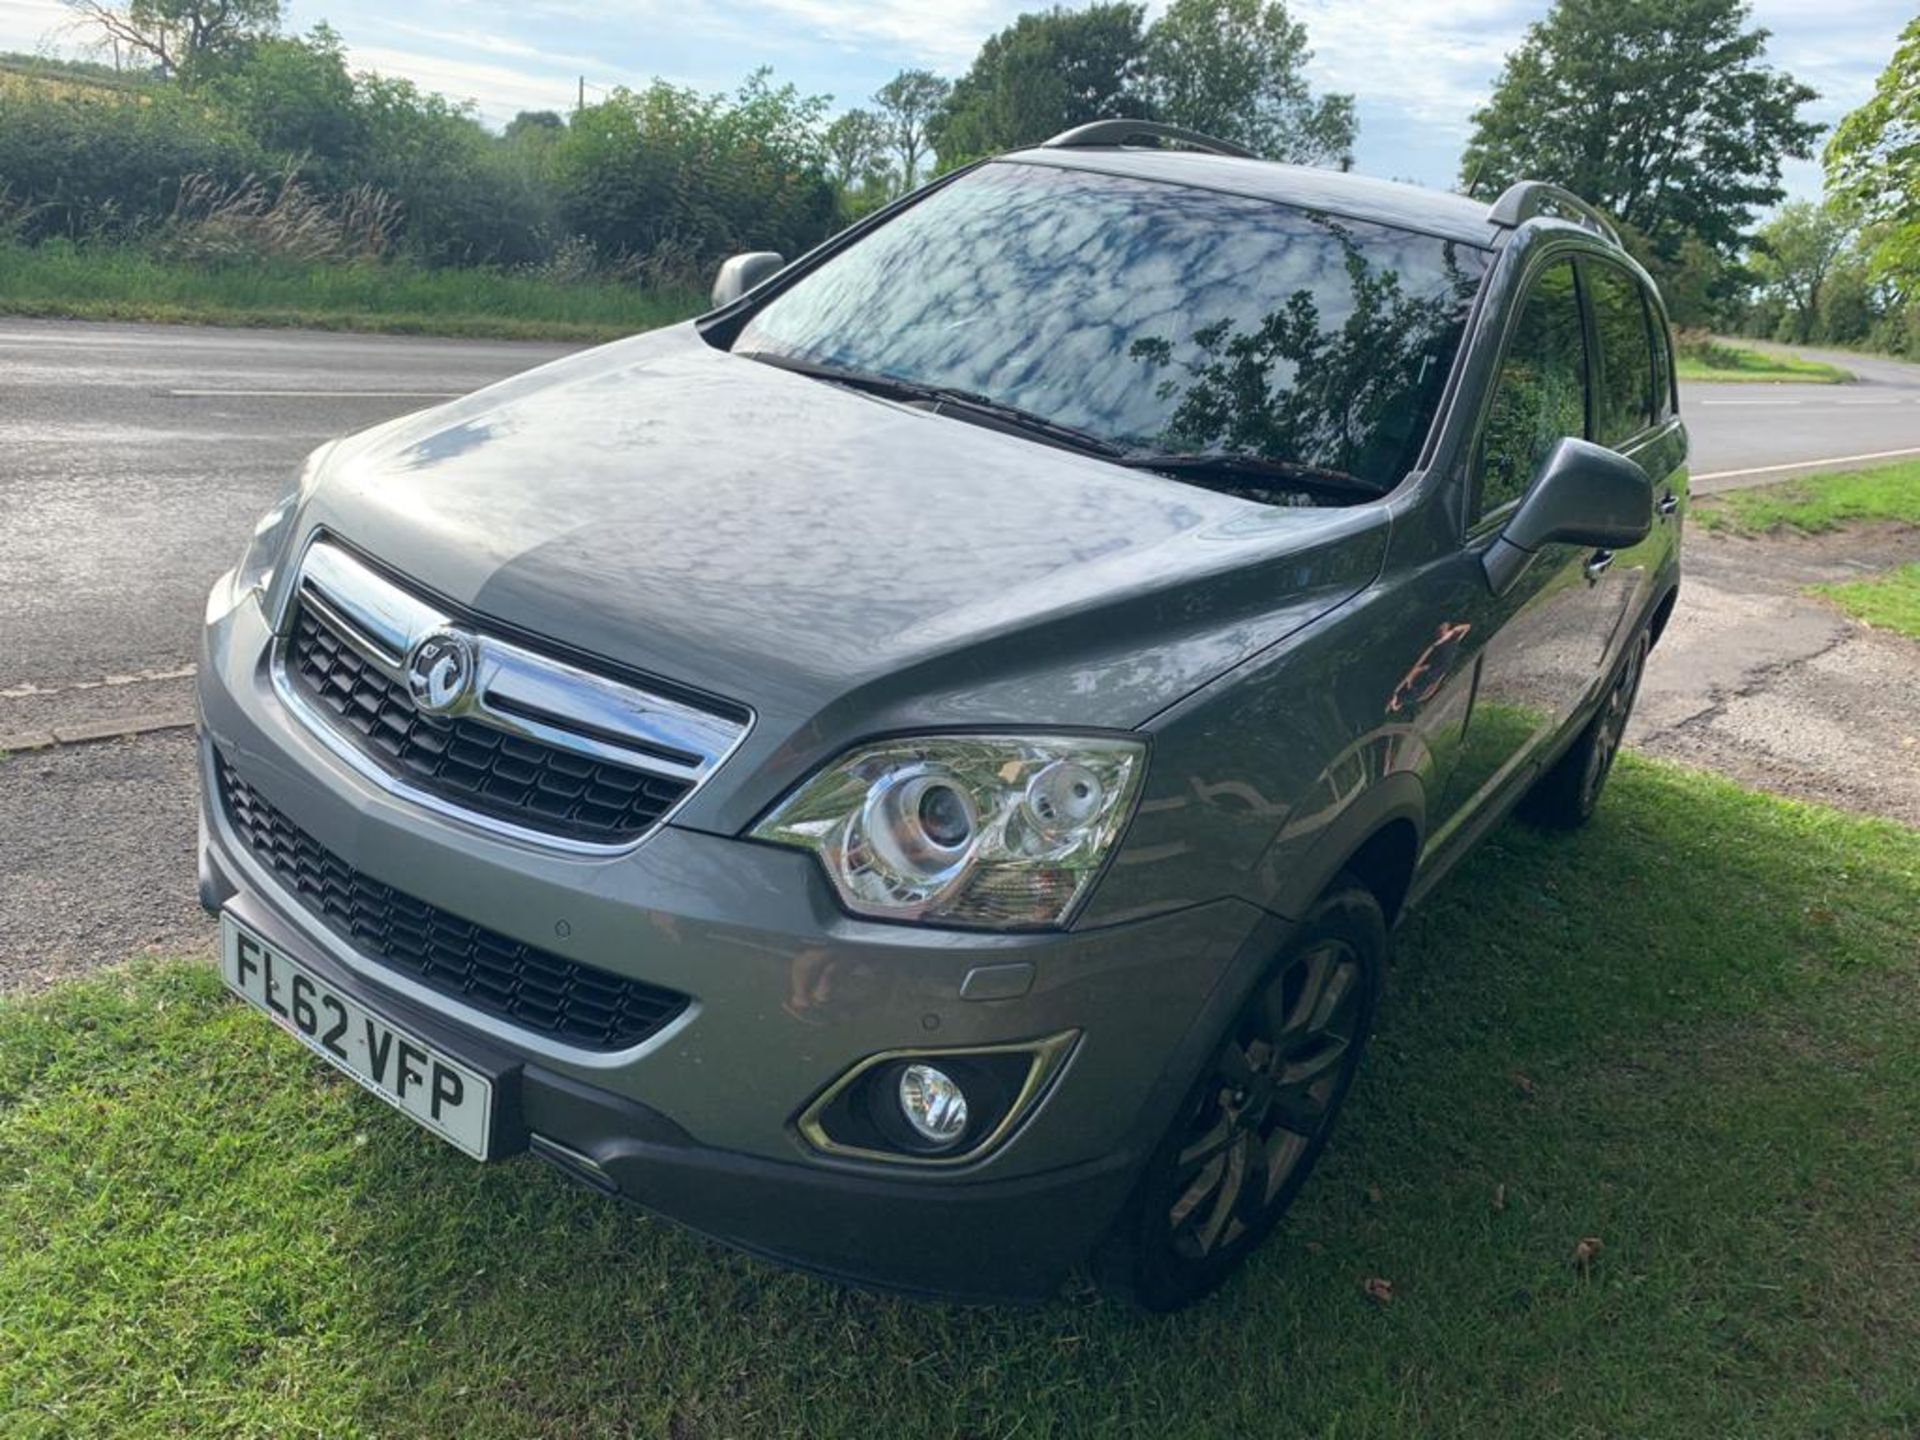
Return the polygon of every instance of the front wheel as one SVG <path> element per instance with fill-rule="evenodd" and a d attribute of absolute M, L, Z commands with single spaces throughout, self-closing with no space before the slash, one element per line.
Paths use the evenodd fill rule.
<path fill-rule="evenodd" d="M 1170 1311 L 1192 1304 L 1227 1279 L 1272 1230 L 1306 1180 L 1329 1137 L 1375 1020 L 1385 978 L 1386 924 L 1378 900 L 1350 877 L 1344 876 L 1317 903 L 1225 1034 L 1144 1171 L 1133 1197 L 1095 1261 L 1104 1285 L 1149 1310 Z"/>
<path fill-rule="evenodd" d="M 1571 748 L 1538 780 L 1520 804 L 1524 818 L 1551 828 L 1572 829 L 1585 824 L 1592 816 L 1621 745 L 1637 695 L 1651 643 L 1649 631 L 1641 629 L 1630 642 L 1603 703 Z"/>

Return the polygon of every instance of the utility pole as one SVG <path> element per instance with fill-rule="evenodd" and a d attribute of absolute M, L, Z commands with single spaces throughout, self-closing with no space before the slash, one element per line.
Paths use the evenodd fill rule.
<path fill-rule="evenodd" d="M 576 109 L 576 118 L 584 109 L 584 75 L 579 76 Z"/>

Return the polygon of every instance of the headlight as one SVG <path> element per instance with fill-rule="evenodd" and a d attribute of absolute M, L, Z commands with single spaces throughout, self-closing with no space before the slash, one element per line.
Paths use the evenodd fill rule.
<path fill-rule="evenodd" d="M 1087 891 L 1130 817 L 1144 771 L 1144 744 L 1121 738 L 1030 735 L 981 735 L 891 740 L 859 747 L 798 788 L 751 832 L 754 838 L 809 849 L 818 857 L 846 908 L 860 915 L 985 928 L 1025 928 L 1063 925 Z"/>
<path fill-rule="evenodd" d="M 271 585 L 273 575 L 287 545 L 299 505 L 309 490 L 334 442 L 329 442 L 312 453 L 275 503 L 258 521 L 235 576 L 235 593 L 238 598 L 256 591 L 263 592 Z"/>

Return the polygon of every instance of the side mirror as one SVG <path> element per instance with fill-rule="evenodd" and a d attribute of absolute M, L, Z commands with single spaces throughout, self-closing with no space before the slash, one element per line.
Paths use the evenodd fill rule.
<path fill-rule="evenodd" d="M 776 252 L 749 252 L 730 257 L 721 265 L 711 293 L 711 305 L 717 309 L 729 304 L 784 267 L 784 258 Z"/>
<path fill-rule="evenodd" d="M 1653 485 L 1640 465 L 1605 448 L 1580 439 L 1565 438 L 1554 447 L 1539 476 L 1501 534 L 1485 554 L 1483 564 L 1492 592 L 1503 595 L 1517 580 L 1540 548 L 1553 542 L 1610 549 L 1635 545 L 1646 538 L 1652 526 Z"/>

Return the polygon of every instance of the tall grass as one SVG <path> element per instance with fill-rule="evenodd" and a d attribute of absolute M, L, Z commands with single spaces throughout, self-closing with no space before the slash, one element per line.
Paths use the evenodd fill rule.
<path fill-rule="evenodd" d="M 647 288 L 610 280 L 579 279 L 562 284 L 543 278 L 483 269 L 425 269 L 403 263 L 309 264 L 253 258 L 212 265 L 167 258 L 130 247 L 53 242 L 31 247 L 0 242 L 0 313 L 89 319 L 322 328 L 474 337 L 603 340 L 670 323 L 699 312 L 704 298 L 690 289 Z"/>

